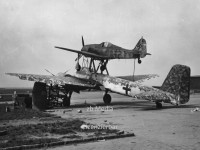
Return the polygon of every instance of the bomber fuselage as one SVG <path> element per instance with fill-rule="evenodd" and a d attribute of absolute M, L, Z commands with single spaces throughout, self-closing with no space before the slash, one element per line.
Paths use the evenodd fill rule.
<path fill-rule="evenodd" d="M 76 76 L 79 78 L 85 79 L 89 79 L 92 81 L 94 81 L 101 85 L 103 85 L 105 89 L 119 94 L 132 97 L 137 98 L 137 95 L 147 92 L 149 92 L 158 93 L 156 92 L 162 93 L 162 100 L 167 103 L 171 103 L 175 105 L 177 104 L 176 97 L 175 95 L 167 92 L 164 92 L 158 89 L 151 87 L 143 85 L 142 85 L 140 80 L 136 81 L 129 81 L 124 79 L 118 78 L 103 74 L 96 73 L 92 73 L 88 71 L 84 71 L 84 69 L 87 70 L 85 67 L 82 72 L 77 72 L 75 76 Z M 150 101 L 154 101 L 155 100 L 159 101 L 159 99 L 160 95 L 152 94 L 151 98 L 150 96 L 149 99 Z M 168 98 L 171 97 L 170 99 Z"/>

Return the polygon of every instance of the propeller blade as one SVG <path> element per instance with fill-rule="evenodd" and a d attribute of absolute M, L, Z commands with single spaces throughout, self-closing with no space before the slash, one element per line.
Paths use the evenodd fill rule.
<path fill-rule="evenodd" d="M 49 71 L 50 70 L 44 69 L 53 76 L 56 76 L 54 74 Z"/>
<path fill-rule="evenodd" d="M 84 43 L 83 35 L 82 37 L 82 46 L 86 45 Z"/>

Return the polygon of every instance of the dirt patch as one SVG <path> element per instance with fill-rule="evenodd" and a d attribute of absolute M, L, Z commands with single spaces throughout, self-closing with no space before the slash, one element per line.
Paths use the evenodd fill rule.
<path fill-rule="evenodd" d="M 0 121 L 5 120 L 10 120 L 17 119 L 15 120 L 24 119 L 29 119 L 37 117 L 38 118 L 46 117 L 50 117 L 54 115 L 52 115 L 44 112 L 34 110 L 32 109 L 14 109 L 9 112 L 6 112 L 6 107 L 12 108 L 13 106 L 13 104 L 0 104 Z"/>
<path fill-rule="evenodd" d="M 0 136 L 0 147 L 4 148 L 6 147 L 10 147 L 24 145 L 28 145 L 46 143 L 62 141 L 67 141 L 73 139 L 78 139 L 89 136 L 90 134 L 90 137 L 94 137 L 99 136 L 103 134 L 105 135 L 110 133 L 114 133 L 118 131 L 119 130 L 103 129 L 98 129 L 84 130 L 80 128 L 82 124 L 86 124 L 85 122 L 78 119 L 74 119 L 72 120 L 66 120 L 58 121 L 51 123 L 47 123 L 29 124 L 14 126 L 4 126 L 0 127 L 0 131 L 3 131 L 7 133 L 5 135 L 5 133 Z"/>

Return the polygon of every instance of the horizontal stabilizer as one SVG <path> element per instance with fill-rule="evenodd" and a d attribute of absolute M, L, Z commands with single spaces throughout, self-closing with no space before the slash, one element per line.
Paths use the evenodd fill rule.
<path fill-rule="evenodd" d="M 148 80 L 152 78 L 159 77 L 159 75 L 155 74 L 147 74 L 145 75 L 136 75 L 132 76 L 134 75 L 122 76 L 117 76 L 117 78 L 119 78 L 131 81 L 141 81 Z"/>
<path fill-rule="evenodd" d="M 155 102 L 163 102 L 161 101 L 168 103 L 172 102 L 170 100 L 170 95 L 171 95 L 170 93 L 166 93 L 159 90 L 153 90 L 151 91 L 145 92 L 135 95 L 135 98 L 143 100 L 147 100 Z"/>

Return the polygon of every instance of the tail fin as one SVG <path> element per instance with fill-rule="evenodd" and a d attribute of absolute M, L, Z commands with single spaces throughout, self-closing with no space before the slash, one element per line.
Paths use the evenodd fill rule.
<path fill-rule="evenodd" d="M 147 40 L 143 39 L 143 36 L 138 42 L 133 50 L 135 50 L 139 51 L 141 59 L 142 57 L 143 59 L 146 55 L 150 55 L 148 52 L 147 54 L 146 41 Z"/>
<path fill-rule="evenodd" d="M 161 87 L 161 90 L 174 94 L 176 96 L 176 100 L 178 104 L 183 104 L 188 102 L 190 97 L 190 67 L 177 64 L 179 65 L 174 65 L 170 71 L 168 75 L 163 83 Z"/>

